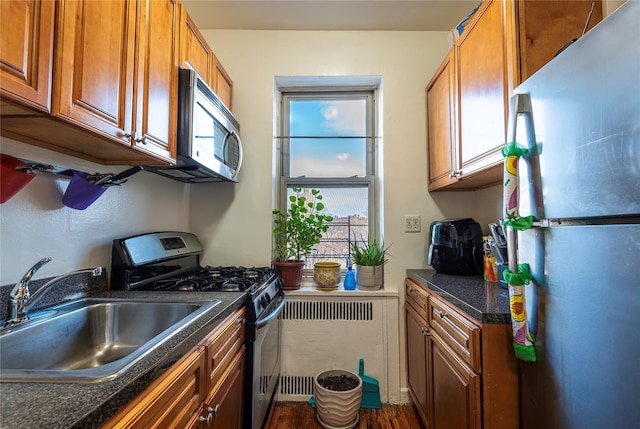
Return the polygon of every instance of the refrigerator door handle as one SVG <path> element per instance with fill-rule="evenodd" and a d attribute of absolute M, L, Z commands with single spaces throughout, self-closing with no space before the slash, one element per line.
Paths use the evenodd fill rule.
<path fill-rule="evenodd" d="M 519 116 L 523 116 L 528 146 L 530 148 L 536 145 L 533 127 L 531 99 L 529 94 L 524 93 L 513 95 L 510 101 L 510 111 L 508 127 L 508 142 L 516 142 L 518 120 Z M 517 267 L 518 263 L 517 256 L 517 232 L 510 226 L 506 226 L 506 234 L 508 261 L 508 267 L 511 272 L 517 273 Z M 519 183 L 519 176 L 517 178 Z"/>
<path fill-rule="evenodd" d="M 517 246 L 517 234 L 513 227 L 509 226 L 506 228 L 507 238 L 507 243 L 508 265 L 508 269 L 513 273 L 518 273 Z"/>
<path fill-rule="evenodd" d="M 510 113 L 508 127 L 508 136 L 510 141 L 512 142 L 516 140 L 517 130 L 517 121 L 519 115 L 524 115 L 526 120 L 525 124 L 527 128 L 527 136 L 530 140 L 532 136 L 532 112 L 531 99 L 529 94 L 516 94 L 512 96 L 510 107 Z M 532 142 L 535 144 L 535 137 Z"/>

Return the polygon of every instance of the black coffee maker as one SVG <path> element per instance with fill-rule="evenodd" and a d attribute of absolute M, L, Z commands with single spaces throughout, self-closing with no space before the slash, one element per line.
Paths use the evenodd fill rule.
<path fill-rule="evenodd" d="M 431 223 L 429 236 L 430 240 L 428 252 L 427 264 L 431 266 L 439 273 L 454 275 L 477 275 L 482 274 L 482 231 L 480 226 L 473 218 L 456 219 L 436 221 Z"/>

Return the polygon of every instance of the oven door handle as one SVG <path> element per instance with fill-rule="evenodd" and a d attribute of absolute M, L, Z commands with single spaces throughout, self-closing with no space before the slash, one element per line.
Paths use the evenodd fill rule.
<path fill-rule="evenodd" d="M 272 320 L 278 317 L 278 316 L 282 310 L 285 304 L 285 295 L 283 294 L 279 296 L 281 296 L 281 302 L 279 303 L 274 311 L 266 317 L 262 319 L 259 319 L 256 323 L 256 329 L 259 329 L 268 323 Z"/>

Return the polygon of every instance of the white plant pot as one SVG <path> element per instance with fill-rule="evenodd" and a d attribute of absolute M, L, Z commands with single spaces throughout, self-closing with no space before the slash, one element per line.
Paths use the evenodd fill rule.
<path fill-rule="evenodd" d="M 347 429 L 355 426 L 358 420 L 362 397 L 363 382 L 359 375 L 350 371 L 338 369 L 323 370 L 314 377 L 314 395 L 316 406 L 318 422 L 325 428 L 334 428 Z M 345 375 L 358 379 L 358 386 L 352 390 L 344 391 L 336 391 L 325 388 L 318 383 L 318 380 L 328 376 L 338 376 Z"/>
<path fill-rule="evenodd" d="M 364 290 L 377 290 L 382 288 L 384 280 L 384 265 L 372 266 L 364 266 L 356 265 L 356 275 L 355 273 L 357 288 Z"/>

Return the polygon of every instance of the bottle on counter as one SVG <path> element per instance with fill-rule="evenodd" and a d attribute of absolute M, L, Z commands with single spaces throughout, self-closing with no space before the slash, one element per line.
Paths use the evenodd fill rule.
<path fill-rule="evenodd" d="M 352 266 L 348 266 L 348 269 L 345 275 L 344 282 L 344 289 L 347 290 L 356 290 L 355 274 L 352 270 Z"/>

